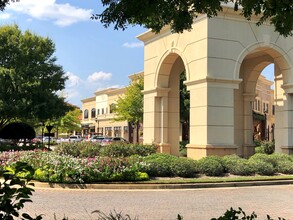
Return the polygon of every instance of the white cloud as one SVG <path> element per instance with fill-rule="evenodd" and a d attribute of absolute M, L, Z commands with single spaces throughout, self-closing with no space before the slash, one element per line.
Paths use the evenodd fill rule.
<path fill-rule="evenodd" d="M 110 80 L 112 77 L 112 73 L 108 73 L 101 71 L 100 72 L 96 72 L 87 77 L 88 82 L 96 82 Z"/>
<path fill-rule="evenodd" d="M 2 13 L 4 14 L 0 14 L 0 19 L 2 20 L 11 18 L 11 14 L 7 13 Z"/>
<path fill-rule="evenodd" d="M 81 79 L 76 75 L 70 72 L 68 72 L 65 74 L 68 78 L 68 80 L 66 82 L 66 87 L 70 88 L 79 86 L 81 82 Z"/>
<path fill-rule="evenodd" d="M 13 3 L 7 6 L 7 10 L 12 10 L 21 13 L 26 14 L 36 19 L 45 20 L 51 20 L 57 25 L 62 27 L 64 26 L 68 26 L 75 23 L 82 21 L 89 21 L 92 14 L 94 10 L 88 9 L 84 9 L 73 6 L 68 3 L 62 4 L 57 4 L 55 0 L 21 0 L 21 1 Z"/>
<path fill-rule="evenodd" d="M 125 43 L 121 46 L 129 48 L 134 48 L 143 47 L 144 46 L 143 42 L 135 42 L 129 43 L 127 42 Z"/>

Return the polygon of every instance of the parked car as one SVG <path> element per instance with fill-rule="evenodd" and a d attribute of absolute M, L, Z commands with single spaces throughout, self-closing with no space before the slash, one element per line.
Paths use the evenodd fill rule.
<path fill-rule="evenodd" d="M 54 137 L 45 136 L 44 138 L 43 136 L 43 143 L 48 143 L 49 141 L 50 138 L 50 143 L 53 143 L 54 139 L 55 141 Z"/>
<path fill-rule="evenodd" d="M 111 137 L 109 138 L 104 138 L 101 143 L 102 147 L 103 146 L 115 143 L 122 143 L 129 144 L 129 142 L 125 139 L 121 137 Z"/>
<path fill-rule="evenodd" d="M 13 145 L 14 144 L 13 140 L 8 139 L 4 139 L 0 138 L 0 146 Z"/>
<path fill-rule="evenodd" d="M 94 142 L 101 143 L 104 138 L 105 140 L 105 137 L 101 136 L 94 136 L 89 139 L 91 141 L 89 142 Z"/>
<path fill-rule="evenodd" d="M 80 142 L 84 139 L 79 135 L 73 135 L 69 136 L 69 142 Z"/>

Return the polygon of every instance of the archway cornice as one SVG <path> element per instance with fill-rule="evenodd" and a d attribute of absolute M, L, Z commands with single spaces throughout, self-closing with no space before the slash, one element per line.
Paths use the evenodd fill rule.
<path fill-rule="evenodd" d="M 242 79 L 232 79 L 222 78 L 206 76 L 208 77 L 202 79 L 191 81 L 187 81 L 183 83 L 188 87 L 195 86 L 202 84 L 218 84 L 219 86 L 223 86 L 235 89 L 238 89 L 239 84 L 242 82 Z"/>
<path fill-rule="evenodd" d="M 293 94 L 293 84 L 285 84 L 281 86 L 283 88 L 285 92 L 285 93 L 289 94 Z"/>
<path fill-rule="evenodd" d="M 157 87 L 156 89 L 148 90 L 144 90 L 141 92 L 145 95 L 152 94 L 156 97 L 166 97 L 168 94 L 170 90 L 170 88 L 165 88 Z"/>

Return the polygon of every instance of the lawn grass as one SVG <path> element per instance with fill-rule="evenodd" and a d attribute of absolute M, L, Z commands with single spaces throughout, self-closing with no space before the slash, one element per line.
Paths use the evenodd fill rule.
<path fill-rule="evenodd" d="M 234 176 L 214 177 L 207 177 L 205 176 L 198 178 L 155 178 L 148 181 L 140 182 L 146 184 L 148 183 L 151 184 L 174 184 L 195 183 L 217 183 L 232 182 L 263 181 L 267 181 L 288 180 L 293 180 L 293 175 L 277 175 L 273 176 Z"/>

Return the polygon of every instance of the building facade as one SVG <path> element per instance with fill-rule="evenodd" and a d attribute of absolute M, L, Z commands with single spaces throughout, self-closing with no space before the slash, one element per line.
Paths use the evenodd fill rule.
<path fill-rule="evenodd" d="M 273 82 L 268 80 L 262 75 L 261 74 L 257 81 L 256 90 L 256 95 L 257 95 L 255 99 L 252 103 L 253 115 L 253 120 L 254 132 L 253 139 L 256 140 L 270 140 L 270 141 L 274 140 L 275 113 L 274 96 L 274 90 L 272 89 L 273 83 Z"/>
<path fill-rule="evenodd" d="M 132 143 L 134 139 L 133 125 L 126 121 L 115 121 L 114 119 L 115 115 L 113 111 L 117 102 L 118 97 L 123 97 L 126 90 L 126 87 L 122 88 L 112 88 L 96 91 L 92 97 L 86 98 L 81 100 L 82 104 L 82 118 L 81 122 L 82 128 L 82 136 L 87 138 L 96 135 L 108 137 L 121 137 L 127 140 Z M 128 76 L 132 82 L 136 76 L 144 74 L 141 72 Z"/>

